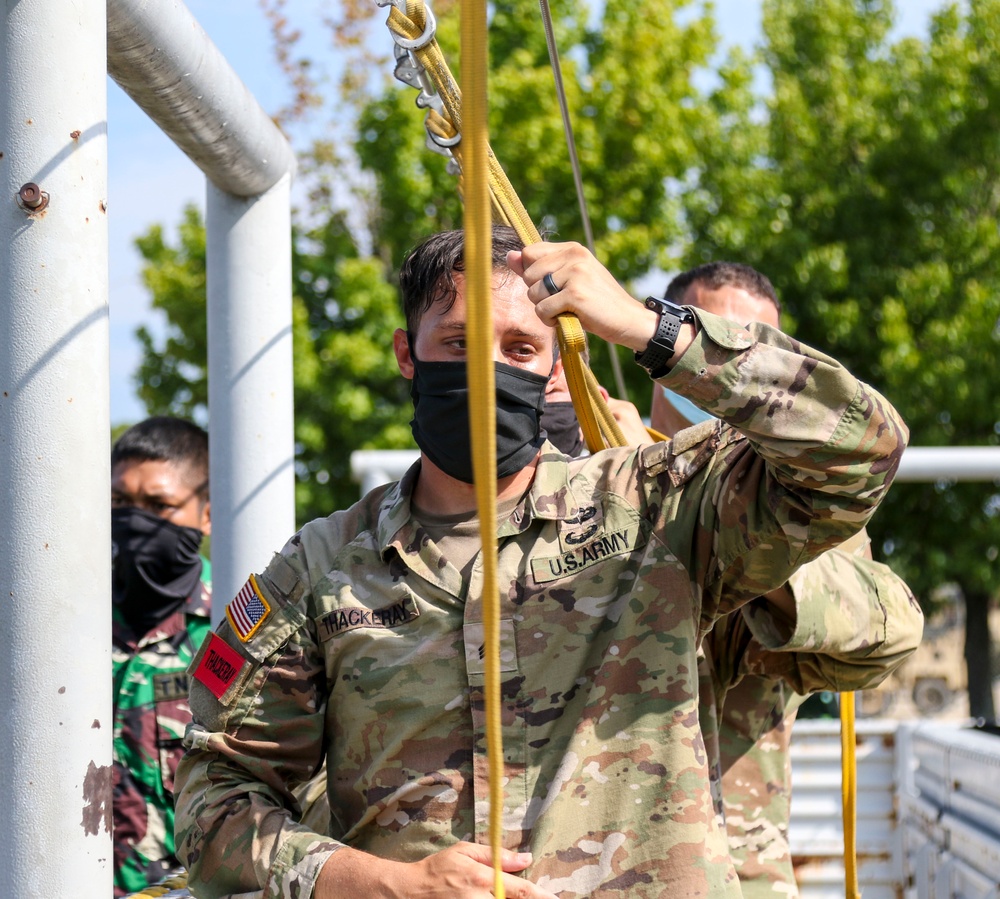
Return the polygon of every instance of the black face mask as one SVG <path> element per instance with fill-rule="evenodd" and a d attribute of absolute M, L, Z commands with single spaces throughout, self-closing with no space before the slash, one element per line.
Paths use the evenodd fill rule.
<path fill-rule="evenodd" d="M 582 452 L 584 445 L 579 422 L 572 401 L 547 403 L 542 414 L 541 425 L 548 439 L 562 452 L 572 457 L 576 457 Z"/>
<path fill-rule="evenodd" d="M 473 483 L 466 362 L 420 362 L 413 353 L 411 340 L 411 358 L 415 369 L 410 389 L 415 411 L 411 427 L 415 439 L 422 452 L 445 473 L 466 483 Z M 503 478 L 521 470 L 534 458 L 543 442 L 539 424 L 548 378 L 497 361 L 495 368 L 497 478 Z"/>
<path fill-rule="evenodd" d="M 202 567 L 199 549 L 203 535 L 199 529 L 179 526 L 136 507 L 112 508 L 113 599 L 128 622 L 137 633 L 144 634 L 178 608 L 195 590 L 199 583 Z"/>

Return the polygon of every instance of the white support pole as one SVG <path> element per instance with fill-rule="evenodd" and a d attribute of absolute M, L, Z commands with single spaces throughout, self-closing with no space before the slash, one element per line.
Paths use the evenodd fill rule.
<path fill-rule="evenodd" d="M 973 481 L 1000 481 L 1000 447 L 914 447 L 910 446 L 904 452 L 896 479 L 898 482 Z"/>
<path fill-rule="evenodd" d="M 294 153 L 281 133 L 180 0 L 108 0 L 108 73 L 206 174 L 209 359 L 209 421 L 212 513 L 213 623 L 220 621 L 226 604 L 252 570 L 259 570 L 294 531 L 293 392 L 291 353 L 290 181 L 295 169 Z"/>
<path fill-rule="evenodd" d="M 111 894 L 111 740 L 110 471 L 106 99 L 105 0 L 0 0 L 0 471 L 0 684 L 0 896 L 10 899 L 44 896 L 105 899 Z"/>
<path fill-rule="evenodd" d="M 294 525 L 294 460 L 292 358 L 290 179 L 288 174 L 266 193 L 254 198 L 238 198 L 209 184 L 207 192 L 209 392 L 210 425 L 210 469 L 213 521 L 225 521 L 225 528 L 212 528 L 213 594 L 221 599 L 213 604 L 213 622 L 222 619 L 225 605 L 251 573 L 260 571 L 291 535 Z"/>

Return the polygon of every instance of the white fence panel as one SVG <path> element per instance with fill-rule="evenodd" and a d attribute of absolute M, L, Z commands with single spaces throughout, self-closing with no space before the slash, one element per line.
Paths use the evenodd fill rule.
<path fill-rule="evenodd" d="M 1000 899 L 1000 736 L 942 724 L 903 725 L 899 732 L 899 794 L 903 859 L 908 876 L 905 895 L 909 899 Z"/>
<path fill-rule="evenodd" d="M 833 719 L 797 721 L 791 745 L 793 793 L 789 834 L 796 874 L 803 899 L 844 899 L 843 840 L 841 801 L 841 759 L 838 722 Z M 895 721 L 872 719 L 857 722 L 857 855 L 859 880 L 865 899 L 898 899 L 903 881 L 901 850 L 896 818 L 896 790 Z"/>

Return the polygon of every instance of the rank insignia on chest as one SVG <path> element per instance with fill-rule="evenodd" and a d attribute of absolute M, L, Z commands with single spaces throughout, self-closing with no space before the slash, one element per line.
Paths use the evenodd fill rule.
<path fill-rule="evenodd" d="M 248 642 L 260 628 L 270 613 L 271 607 L 262 594 L 253 575 L 251 575 L 247 582 L 232 601 L 227 606 L 226 615 L 234 631 L 242 642 Z"/>

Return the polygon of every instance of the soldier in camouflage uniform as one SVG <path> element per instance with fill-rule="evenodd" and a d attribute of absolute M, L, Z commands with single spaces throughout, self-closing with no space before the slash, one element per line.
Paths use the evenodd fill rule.
<path fill-rule="evenodd" d="M 504 883 L 508 894 L 522 899 L 741 895 L 724 833 L 714 812 L 705 748 L 698 722 L 697 648 L 714 619 L 784 583 L 796 567 L 860 531 L 884 494 L 905 445 L 906 429 L 888 402 L 832 360 L 761 324 L 745 328 L 705 312 L 654 312 L 635 302 L 579 244 L 536 244 L 519 252 L 513 231 L 494 231 L 494 303 L 502 694 Z M 490 896 L 481 578 L 464 406 L 465 304 L 460 231 L 427 240 L 405 262 L 400 280 L 408 328 L 393 338 L 399 369 L 413 382 L 414 432 L 422 457 L 399 483 L 375 489 L 350 509 L 308 524 L 229 602 L 227 617 L 191 663 L 193 722 L 177 777 L 177 848 L 200 897 Z M 612 450 L 570 461 L 539 436 L 538 414 L 553 361 L 553 317 L 575 311 L 586 330 L 634 349 L 661 380 L 728 422 L 702 438 Z M 323 833 L 301 826 L 293 790 L 313 776 L 326 759 L 331 819 Z M 660 355 L 650 341 L 672 317 L 683 318 L 673 351 Z"/>
<path fill-rule="evenodd" d="M 174 849 L 173 786 L 185 729 L 190 721 L 187 666 L 209 630 L 210 566 L 198 552 L 204 534 L 210 533 L 207 434 L 194 424 L 180 419 L 159 416 L 140 423 L 124 433 L 112 450 L 113 622 L 114 896 L 119 897 L 141 889 L 182 868 Z"/>
<path fill-rule="evenodd" d="M 920 607 L 904 582 L 885 565 L 872 560 L 867 535 L 864 531 L 795 571 L 781 590 L 794 603 L 795 617 L 784 621 L 771 612 L 777 590 L 717 622 L 703 643 L 701 720 L 710 759 L 718 765 L 724 816 L 731 852 L 745 897 L 798 896 L 788 839 L 791 792 L 789 744 L 796 712 L 806 694 L 825 689 L 840 692 L 871 688 L 880 683 L 914 651 L 921 638 L 923 620 Z"/>
<path fill-rule="evenodd" d="M 798 896 L 788 837 L 791 791 L 789 743 L 797 710 L 807 693 L 824 690 L 847 691 L 870 688 L 882 682 L 919 645 L 923 622 L 920 607 L 903 581 L 886 566 L 872 560 L 868 537 L 864 532 L 797 570 L 783 587 L 771 593 L 766 604 L 759 599 L 717 622 L 704 641 L 701 659 L 702 692 L 701 721 L 711 763 L 716 773 L 732 855 L 745 897 Z M 778 328 L 780 305 L 769 279 L 746 265 L 710 262 L 677 276 L 667 288 L 666 298 L 739 321 L 758 321 Z M 689 425 L 714 420 L 678 395 L 656 386 L 650 425 L 670 437 Z M 791 614 L 783 624 L 773 613 L 774 604 L 783 605 Z"/>

